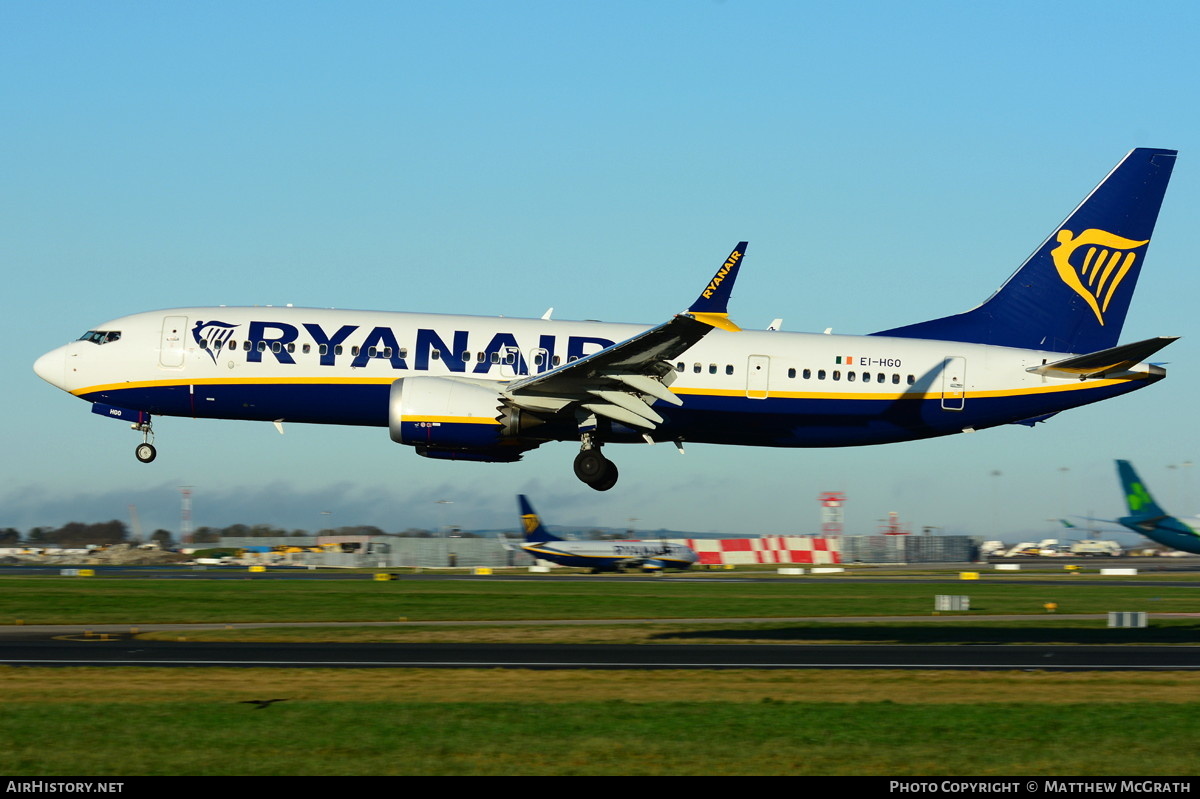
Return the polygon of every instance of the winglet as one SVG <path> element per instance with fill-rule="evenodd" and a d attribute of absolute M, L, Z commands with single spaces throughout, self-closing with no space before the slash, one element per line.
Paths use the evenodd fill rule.
<path fill-rule="evenodd" d="M 728 303 L 736 277 L 748 243 L 743 241 L 734 249 L 687 312 L 690 317 L 714 327 L 736 332 L 741 329 L 729 319 L 727 311 Z"/>
<path fill-rule="evenodd" d="M 528 499 L 525 495 L 518 495 L 522 527 L 523 533 L 527 542 L 534 543 L 556 540 L 561 540 L 546 531 Z"/>

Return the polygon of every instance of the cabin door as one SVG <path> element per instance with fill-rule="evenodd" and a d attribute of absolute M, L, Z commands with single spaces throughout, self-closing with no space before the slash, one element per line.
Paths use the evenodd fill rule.
<path fill-rule="evenodd" d="M 958 356 L 947 356 L 943 364 L 941 406 L 943 410 L 952 411 L 960 411 L 964 409 L 966 392 L 965 367 L 965 358 Z"/>
<path fill-rule="evenodd" d="M 184 361 L 184 349 L 187 320 L 187 316 L 166 316 L 163 321 L 160 346 L 160 363 L 161 367 L 177 368 L 182 366 Z"/>
<path fill-rule="evenodd" d="M 752 355 L 748 357 L 747 370 L 747 397 L 754 399 L 767 399 L 768 393 L 770 358 L 764 355 Z"/>

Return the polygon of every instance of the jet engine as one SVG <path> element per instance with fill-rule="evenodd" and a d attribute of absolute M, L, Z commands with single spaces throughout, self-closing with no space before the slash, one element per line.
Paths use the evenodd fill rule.
<path fill-rule="evenodd" d="M 494 382 L 452 377 L 414 376 L 397 380 L 391 385 L 389 407 L 389 430 L 392 441 L 415 447 L 418 454 L 432 458 L 494 462 L 511 462 L 520 460 L 524 451 L 537 447 L 542 442 L 520 437 L 519 430 L 541 421 L 504 402 Z"/>

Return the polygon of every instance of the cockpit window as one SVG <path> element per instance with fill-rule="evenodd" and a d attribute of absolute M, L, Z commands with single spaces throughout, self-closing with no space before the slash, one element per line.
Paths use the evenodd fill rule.
<path fill-rule="evenodd" d="M 80 341 L 89 341 L 96 344 L 101 345 L 115 341 L 120 339 L 121 335 L 120 331 L 89 331 L 79 338 Z"/>

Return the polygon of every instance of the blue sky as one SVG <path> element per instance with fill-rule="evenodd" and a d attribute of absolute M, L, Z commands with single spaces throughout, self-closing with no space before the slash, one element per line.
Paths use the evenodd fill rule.
<path fill-rule="evenodd" d="M 914 528 L 1013 539 L 1053 533 L 1052 517 L 1120 512 L 1113 458 L 1130 458 L 1165 504 L 1183 514 L 1200 510 L 1195 408 L 1200 369 L 1195 308 L 1200 117 L 1194 98 L 1200 7 L 1188 3 L 725 2 L 205 2 L 8 2 L 0 5 L 1 237 L 7 301 L 0 527 L 127 518 L 132 503 L 146 528 L 178 529 L 179 485 L 193 486 L 195 524 L 270 523 L 291 529 L 335 524 L 513 526 L 516 493 L 527 492 L 550 523 L 776 534 L 814 532 L 821 490 L 845 491 L 847 532 L 872 533 L 891 510 Z M 292 426 L 280 437 L 270 424 L 161 418 L 156 425 L 159 460 L 147 467 L 132 457 L 137 435 L 39 380 L 29 367 L 40 354 L 117 315 L 172 306 L 277 304 L 531 316 L 655 323 L 684 308 L 734 242 L 751 241 L 731 311 L 743 326 L 864 333 L 967 309 L 986 298 L 1119 159 L 1134 146 L 1179 148 L 1181 155 L 1122 339 L 1184 335 L 1166 351 L 1169 379 L 1133 395 L 1063 414 L 1048 423 L 885 447 L 779 451 L 693 445 L 682 458 L 668 445 L 609 448 L 623 475 L 613 491 L 594 493 L 571 475 L 574 444 L 546 445 L 515 466 L 433 462 L 390 442 L 385 430 Z"/>

